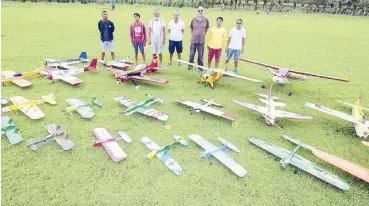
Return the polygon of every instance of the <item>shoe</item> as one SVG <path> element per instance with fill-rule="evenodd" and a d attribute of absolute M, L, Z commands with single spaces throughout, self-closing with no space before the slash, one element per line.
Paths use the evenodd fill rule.
<path fill-rule="evenodd" d="M 201 76 L 203 72 L 202 70 L 198 70 L 199 75 Z"/>
<path fill-rule="evenodd" d="M 172 65 L 171 61 L 169 64 L 168 62 L 168 66 L 172 66 Z"/>
<path fill-rule="evenodd" d="M 188 70 L 192 70 L 194 68 L 192 66 L 188 66 Z"/>
<path fill-rule="evenodd" d="M 178 63 L 178 67 L 181 67 L 181 63 Z"/>
<path fill-rule="evenodd" d="M 233 72 L 236 74 L 238 74 L 238 69 L 234 69 Z"/>

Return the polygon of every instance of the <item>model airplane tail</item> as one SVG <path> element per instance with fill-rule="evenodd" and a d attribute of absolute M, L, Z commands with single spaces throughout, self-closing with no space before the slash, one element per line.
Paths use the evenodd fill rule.
<path fill-rule="evenodd" d="M 156 97 L 149 94 L 145 94 L 146 97 L 150 99 L 152 99 L 156 102 L 165 103 L 165 99 L 159 98 Z"/>
<path fill-rule="evenodd" d="M 158 67 L 157 60 L 157 56 L 154 56 L 150 65 L 147 65 L 147 67 Z"/>
<path fill-rule="evenodd" d="M 355 104 L 356 105 L 352 104 L 338 100 L 336 100 L 337 102 L 347 105 L 351 107 L 357 107 L 363 110 L 365 110 L 369 111 L 369 108 L 361 107 L 360 104 L 361 97 L 358 97 L 355 103 Z"/>
<path fill-rule="evenodd" d="M 217 139 L 224 145 L 228 148 L 238 153 L 241 151 L 236 147 L 236 146 L 224 139 L 220 137 Z"/>
<path fill-rule="evenodd" d="M 42 96 L 43 101 L 53 105 L 56 104 L 55 98 L 53 94 L 51 92 L 50 94 L 46 96 Z"/>
<path fill-rule="evenodd" d="M 87 60 L 88 58 L 87 57 L 87 53 L 85 52 L 81 52 L 80 56 L 77 58 L 80 60 Z"/>
<path fill-rule="evenodd" d="M 297 145 L 309 150 L 313 151 L 317 150 L 317 149 L 307 144 L 302 143 L 301 141 L 293 138 L 286 135 L 283 135 L 283 139 L 284 138 L 289 141 Z"/>
<path fill-rule="evenodd" d="M 96 58 L 92 60 L 90 64 L 86 67 L 84 69 L 85 73 L 87 71 L 94 70 L 98 70 L 96 66 L 97 66 L 97 59 Z"/>

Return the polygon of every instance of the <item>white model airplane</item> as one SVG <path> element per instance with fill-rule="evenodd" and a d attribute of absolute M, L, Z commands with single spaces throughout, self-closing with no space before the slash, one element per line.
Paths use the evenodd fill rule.
<path fill-rule="evenodd" d="M 110 61 L 102 60 L 98 60 L 99 63 L 103 65 L 108 67 L 112 67 L 117 69 L 121 69 L 125 70 L 129 68 L 133 63 L 129 56 L 128 58 L 115 60 Z"/>
<path fill-rule="evenodd" d="M 69 65 L 84 62 L 88 62 L 91 60 L 88 60 L 86 52 L 81 52 L 80 56 L 78 58 L 64 59 L 56 60 L 58 59 L 44 59 L 44 64 L 50 66 L 58 66 Z"/>
<path fill-rule="evenodd" d="M 240 152 L 240 150 L 232 144 L 222 138 L 218 138 L 218 140 L 223 144 L 220 148 L 214 145 L 202 137 L 196 134 L 191 134 L 187 136 L 196 143 L 205 150 L 205 151 L 201 153 L 200 157 L 206 159 L 212 156 L 214 157 L 222 163 L 227 167 L 233 172 L 240 177 L 244 177 L 247 173 L 248 172 L 231 157 L 226 153 L 222 150 L 224 150 L 228 148 L 238 153 Z"/>
<path fill-rule="evenodd" d="M 203 116 L 202 112 L 204 112 L 209 113 L 222 118 L 229 120 L 233 122 L 232 125 L 235 126 L 236 126 L 237 122 L 236 118 L 231 115 L 218 110 L 211 107 L 209 107 L 213 105 L 219 107 L 223 107 L 222 105 L 215 102 L 214 103 L 214 99 L 210 100 L 210 101 L 205 99 L 201 100 L 204 103 L 199 103 L 190 101 L 186 101 L 183 99 L 175 99 L 174 102 L 180 103 L 190 107 L 192 108 L 188 110 L 192 113 L 191 114 L 195 112 L 195 113 L 199 113 Z"/>
<path fill-rule="evenodd" d="M 264 67 L 269 68 L 272 75 L 272 81 L 273 81 L 280 84 L 285 84 L 289 82 L 288 77 L 296 78 L 301 79 L 306 79 L 307 76 L 311 76 L 321 78 L 339 81 L 345 82 L 349 82 L 349 80 L 341 78 L 317 74 L 306 72 L 298 71 L 281 67 L 267 64 L 247 59 L 239 58 L 238 59 L 245 62 L 246 62 Z"/>
<path fill-rule="evenodd" d="M 243 102 L 236 100 L 232 100 L 232 102 L 238 104 L 242 106 L 260 113 L 265 118 L 266 122 L 267 125 L 272 126 L 274 125 L 280 129 L 283 129 L 277 124 L 276 123 L 276 119 L 279 118 L 297 119 L 300 120 L 309 120 L 313 117 L 288 112 L 279 110 L 276 109 L 277 106 L 282 107 L 286 106 L 286 104 L 281 102 L 275 102 L 275 100 L 284 100 L 280 98 L 272 96 L 272 86 L 271 84 L 268 95 L 257 93 L 252 93 L 255 95 L 261 97 L 259 100 L 267 105 L 265 107 Z"/>
<path fill-rule="evenodd" d="M 369 110 L 368 108 L 365 108 L 360 106 L 360 102 L 361 98 L 359 97 L 356 101 L 355 105 L 341 101 L 337 100 L 339 102 L 352 107 L 352 115 L 350 115 L 331 109 L 322 106 L 318 104 L 315 104 L 307 102 L 304 104 L 309 107 L 328 114 L 342 119 L 350 122 L 353 123 L 356 131 L 357 136 L 361 138 L 367 138 L 369 134 L 369 122 L 366 117 L 362 110 Z"/>
<path fill-rule="evenodd" d="M 87 65 L 83 68 L 71 67 L 67 70 L 59 70 L 54 68 L 50 68 L 43 74 L 47 74 L 47 79 L 52 80 L 61 80 L 71 85 L 75 85 L 83 83 L 83 80 L 80 79 L 74 76 L 72 76 L 80 73 L 87 72 L 93 70 L 97 70 L 96 66 L 97 64 L 97 59 L 93 59 L 89 65 Z"/>

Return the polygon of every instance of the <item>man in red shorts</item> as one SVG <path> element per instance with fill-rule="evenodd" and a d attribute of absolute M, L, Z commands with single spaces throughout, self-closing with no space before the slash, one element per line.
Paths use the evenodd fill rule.
<path fill-rule="evenodd" d="M 210 69 L 212 61 L 215 55 L 215 68 L 218 68 L 218 66 L 222 50 L 222 42 L 226 40 L 226 36 L 227 34 L 226 30 L 223 26 L 222 28 L 223 18 L 219 17 L 215 20 L 217 21 L 216 26 L 213 27 L 209 30 L 208 35 L 208 39 L 209 39 L 207 47 L 208 47 L 208 66 Z"/>

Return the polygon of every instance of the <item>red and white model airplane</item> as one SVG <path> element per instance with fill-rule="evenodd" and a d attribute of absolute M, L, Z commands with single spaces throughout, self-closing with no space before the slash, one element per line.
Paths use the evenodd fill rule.
<path fill-rule="evenodd" d="M 288 77 L 296 78 L 301 79 L 306 79 L 307 76 L 309 76 L 327 79 L 345 82 L 349 82 L 349 80 L 341 78 L 317 74 L 306 72 L 298 71 L 290 69 L 272 65 L 267 64 L 247 59 L 242 58 L 238 58 L 239 60 L 263 67 L 269 68 L 272 75 L 272 81 L 273 81 L 280 84 L 285 84 L 289 82 Z"/>
<path fill-rule="evenodd" d="M 77 85 L 83 83 L 83 80 L 80 79 L 72 75 L 74 75 L 93 70 L 97 70 L 96 66 L 97 64 L 97 59 L 93 59 L 89 65 L 87 65 L 83 68 L 71 67 L 67 70 L 59 70 L 55 68 L 50 68 L 45 71 L 46 76 L 47 74 L 46 78 L 50 80 L 59 80 L 59 79 L 71 85 Z"/>
<path fill-rule="evenodd" d="M 110 67 L 105 68 L 105 69 L 114 73 L 118 84 L 123 82 L 127 82 L 129 81 L 133 82 L 137 89 L 139 87 L 135 81 L 136 80 L 142 80 L 157 83 L 163 84 L 167 84 L 169 82 L 168 80 L 164 80 L 157 78 L 147 76 L 148 73 L 165 70 L 162 68 L 157 66 L 157 57 L 154 57 L 151 63 L 152 64 L 140 64 L 136 66 L 133 70 L 124 71 Z"/>

